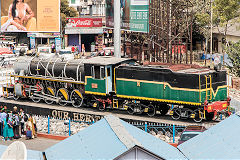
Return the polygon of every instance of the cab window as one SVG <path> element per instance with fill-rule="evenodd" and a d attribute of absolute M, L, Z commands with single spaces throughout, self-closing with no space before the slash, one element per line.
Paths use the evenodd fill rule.
<path fill-rule="evenodd" d="M 105 73 L 104 68 L 103 66 L 92 66 L 91 70 L 92 78 L 95 79 L 104 79 L 105 75 L 104 77 Z"/>

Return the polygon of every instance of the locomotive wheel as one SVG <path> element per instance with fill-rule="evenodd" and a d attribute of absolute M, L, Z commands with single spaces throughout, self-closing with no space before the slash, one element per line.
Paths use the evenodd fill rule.
<path fill-rule="evenodd" d="M 214 113 L 213 112 L 209 113 L 206 111 L 205 115 L 206 113 L 206 120 L 209 121 L 213 120 L 214 116 Z"/>
<path fill-rule="evenodd" d="M 53 88 L 51 87 L 47 87 L 47 94 L 54 96 L 55 96 L 55 92 Z M 44 99 L 45 103 L 48 104 L 53 104 L 54 101 L 48 100 L 49 99 Z"/>
<path fill-rule="evenodd" d="M 66 106 L 67 104 L 67 102 L 63 102 L 63 101 L 67 101 L 69 98 L 67 90 L 64 88 L 60 88 L 62 89 L 59 89 L 57 93 L 57 97 L 61 98 L 60 99 L 59 104 L 62 106 Z"/>
<path fill-rule="evenodd" d="M 100 111 L 104 111 L 105 109 L 104 105 L 100 102 L 98 102 L 98 110 Z"/>
<path fill-rule="evenodd" d="M 160 113 L 162 116 L 167 114 L 169 110 L 169 106 L 167 104 L 164 104 L 160 105 L 160 110 L 159 108 Z"/>
<path fill-rule="evenodd" d="M 128 104 L 128 106 L 127 110 L 128 114 L 129 114 L 133 115 L 134 113 L 134 105 L 130 104 Z"/>
<path fill-rule="evenodd" d="M 194 116 L 193 120 L 198 123 L 202 122 L 204 116 L 202 111 L 198 109 L 194 110 L 195 118 Z"/>
<path fill-rule="evenodd" d="M 81 107 L 83 102 L 83 97 L 80 91 L 76 89 L 72 91 L 71 96 L 72 105 L 77 108 Z"/>
<path fill-rule="evenodd" d="M 171 119 L 178 120 L 181 118 L 181 112 L 179 108 L 175 108 L 174 110 L 173 108 L 173 115 L 171 117 L 173 118 Z"/>
<path fill-rule="evenodd" d="M 156 113 L 156 109 L 154 105 L 150 104 L 148 107 L 148 110 L 147 115 L 151 117 L 153 117 Z"/>
<path fill-rule="evenodd" d="M 20 97 L 15 95 L 15 92 L 13 95 L 13 99 L 17 101 L 17 99 L 18 101 Z"/>
<path fill-rule="evenodd" d="M 31 96 L 32 101 L 36 103 L 39 103 L 40 102 L 42 98 L 38 97 Z M 39 85 L 42 90 L 44 90 L 43 86 L 40 84 Z"/>
<path fill-rule="evenodd" d="M 41 100 L 41 98 L 37 97 L 31 97 L 32 101 L 36 103 L 39 103 Z"/>

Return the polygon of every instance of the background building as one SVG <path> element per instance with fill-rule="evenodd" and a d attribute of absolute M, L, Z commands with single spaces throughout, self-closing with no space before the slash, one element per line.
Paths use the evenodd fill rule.
<path fill-rule="evenodd" d="M 105 18 L 105 0 L 69 0 L 69 4 L 70 6 L 75 8 L 78 12 L 80 16 L 86 15 L 91 16 L 104 16 Z"/>

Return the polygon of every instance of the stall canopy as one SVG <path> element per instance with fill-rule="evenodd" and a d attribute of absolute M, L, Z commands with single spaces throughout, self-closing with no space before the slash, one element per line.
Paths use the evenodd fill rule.
<path fill-rule="evenodd" d="M 231 115 L 230 117 L 214 126 L 210 128 L 201 134 L 185 142 L 178 146 L 178 149 L 189 159 L 239 159 L 240 157 L 240 146 L 239 148 L 240 140 L 240 117 L 237 115 Z"/>
<path fill-rule="evenodd" d="M 108 115 L 103 119 L 85 129 L 74 135 L 45 150 L 45 155 L 48 160 L 63 159 L 76 159 L 80 160 L 93 159 L 114 159 L 135 146 L 139 146 L 143 148 L 164 159 L 186 159 L 185 157 L 178 149 L 140 129 L 129 124 L 112 115 Z"/>

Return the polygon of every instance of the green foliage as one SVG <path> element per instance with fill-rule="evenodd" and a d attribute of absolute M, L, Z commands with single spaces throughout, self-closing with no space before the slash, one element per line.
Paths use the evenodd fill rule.
<path fill-rule="evenodd" d="M 61 14 L 62 26 L 64 28 L 66 24 L 66 18 L 69 17 L 77 17 L 78 15 L 78 13 L 75 8 L 69 6 L 69 4 L 68 0 L 61 0 L 61 5 L 60 10 Z"/>
<path fill-rule="evenodd" d="M 213 7 L 214 15 L 217 15 L 217 21 L 214 22 L 218 24 L 216 25 L 225 26 L 226 26 L 230 21 L 235 19 L 239 17 L 240 1 L 240 0 L 214 0 L 213 3 Z"/>
<path fill-rule="evenodd" d="M 233 74 L 239 77 L 240 77 L 240 41 L 237 42 L 232 44 L 226 48 L 226 53 L 227 51 L 230 61 L 231 59 L 232 65 L 233 66 L 228 66 L 228 67 Z"/>
<path fill-rule="evenodd" d="M 206 38 L 210 38 L 211 15 L 211 6 L 212 6 L 213 14 L 213 27 L 224 27 L 225 31 L 224 35 L 226 34 L 228 25 L 234 24 L 239 18 L 240 16 L 239 9 L 240 11 L 240 0 L 192 0 L 192 2 L 194 6 L 194 11 L 195 23 L 196 27 L 201 34 Z M 212 1 L 212 5 L 211 4 Z"/>

